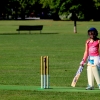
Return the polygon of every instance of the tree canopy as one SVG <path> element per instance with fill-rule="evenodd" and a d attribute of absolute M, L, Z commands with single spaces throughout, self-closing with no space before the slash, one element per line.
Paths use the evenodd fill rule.
<path fill-rule="evenodd" d="M 76 15 L 78 20 L 92 20 L 90 19 L 96 20 L 100 20 L 100 15 L 98 14 L 100 11 L 100 0 L 88 0 L 87 2 L 84 0 L 3 0 L 0 4 L 0 18 L 2 15 L 3 19 L 8 18 L 10 17 L 8 16 L 10 16 L 15 19 L 19 18 L 17 17 L 22 17 L 20 18 L 25 19 L 25 16 L 30 16 L 31 13 L 34 13 L 34 16 L 39 17 L 37 16 L 41 17 L 44 13 L 44 18 L 48 18 L 47 15 L 50 14 L 52 15 L 52 18 L 57 19 L 58 19 L 60 15 L 64 15 L 66 17 L 64 18 L 70 19 L 74 16 L 72 15 Z"/>

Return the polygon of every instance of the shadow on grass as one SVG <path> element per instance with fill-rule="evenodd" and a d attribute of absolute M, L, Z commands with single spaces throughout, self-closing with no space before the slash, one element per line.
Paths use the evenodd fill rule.
<path fill-rule="evenodd" d="M 41 35 L 44 34 L 60 34 L 58 33 L 0 33 L 0 35 L 28 35 L 41 34 Z"/>

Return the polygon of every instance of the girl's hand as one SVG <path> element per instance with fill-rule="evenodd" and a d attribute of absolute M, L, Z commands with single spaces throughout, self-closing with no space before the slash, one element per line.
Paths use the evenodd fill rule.
<path fill-rule="evenodd" d="M 84 60 L 83 59 L 80 63 L 80 66 L 84 66 L 85 64 Z"/>

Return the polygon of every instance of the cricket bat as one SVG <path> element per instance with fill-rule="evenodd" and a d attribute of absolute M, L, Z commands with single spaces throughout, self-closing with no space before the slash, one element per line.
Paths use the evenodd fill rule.
<path fill-rule="evenodd" d="M 84 67 L 83 66 L 79 66 L 79 67 L 72 81 L 71 86 L 74 87 L 75 87 L 78 80 L 80 76 L 81 72 L 82 72 Z"/>

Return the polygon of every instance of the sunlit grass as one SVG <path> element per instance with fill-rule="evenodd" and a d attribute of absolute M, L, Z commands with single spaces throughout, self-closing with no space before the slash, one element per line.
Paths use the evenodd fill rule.
<path fill-rule="evenodd" d="M 100 22 L 77 22 L 77 33 L 73 33 L 73 21 L 55 21 L 49 20 L 51 21 L 45 20 L 41 20 L 35 21 L 37 20 L 29 21 L 1 21 L 0 24 L 0 84 L 3 85 L 15 85 L 40 86 L 40 56 L 45 56 L 45 55 L 49 56 L 50 64 L 49 62 L 50 72 L 50 86 L 65 86 L 70 87 L 71 82 L 78 68 L 78 67 L 83 55 L 84 49 L 85 40 L 88 38 L 87 33 L 88 28 L 93 26 L 100 30 L 99 27 Z M 98 99 L 98 92 L 97 94 L 85 93 L 71 93 L 47 92 L 26 91 L 14 91 L 0 90 L 0 96 L 1 100 L 38 100 L 36 99 L 43 100 L 56 100 L 54 99 L 61 100 L 89 100 L 94 98 L 94 100 Z M 26 24 L 33 25 L 40 24 L 44 25 L 41 35 L 39 31 L 34 31 L 29 34 L 29 32 L 21 32 L 21 34 L 19 34 L 16 30 L 20 24 Z M 87 85 L 86 68 L 87 67 L 85 67 L 76 86 L 79 87 L 84 87 L 84 90 Z M 89 94 L 90 95 L 92 96 L 88 98 Z M 97 87 L 96 84 L 95 87 Z"/>

